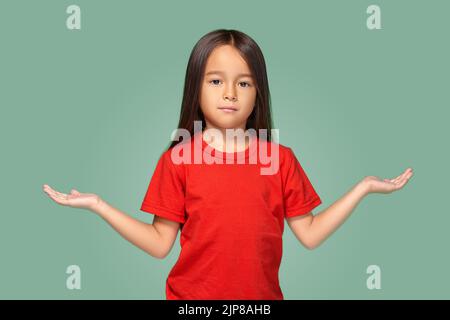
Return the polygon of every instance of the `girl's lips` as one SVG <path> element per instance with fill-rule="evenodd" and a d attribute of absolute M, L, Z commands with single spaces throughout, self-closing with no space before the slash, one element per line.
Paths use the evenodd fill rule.
<path fill-rule="evenodd" d="M 221 110 L 228 113 L 236 112 L 238 110 L 227 108 L 218 108 Z"/>
<path fill-rule="evenodd" d="M 226 106 L 228 107 L 219 107 L 219 109 L 224 111 L 226 112 L 230 112 L 237 111 L 237 108 L 233 106 L 228 106 L 230 107 Z"/>

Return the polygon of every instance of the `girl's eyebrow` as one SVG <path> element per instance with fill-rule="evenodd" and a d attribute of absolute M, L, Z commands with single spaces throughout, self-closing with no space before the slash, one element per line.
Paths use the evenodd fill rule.
<path fill-rule="evenodd" d="M 216 70 L 213 70 L 208 72 L 204 75 L 216 74 L 220 74 L 223 75 L 224 73 L 224 72 Z M 238 77 L 252 77 L 252 75 L 250 74 L 244 73 L 240 73 L 242 74 L 238 74 Z"/>

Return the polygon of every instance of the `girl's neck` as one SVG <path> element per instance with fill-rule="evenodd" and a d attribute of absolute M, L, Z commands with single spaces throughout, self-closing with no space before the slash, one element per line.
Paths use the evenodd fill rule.
<path fill-rule="evenodd" d="M 204 130 L 202 135 L 204 140 L 212 147 L 222 152 L 240 152 L 245 151 L 248 147 L 251 139 L 247 136 L 245 128 L 238 128 L 232 129 L 227 137 L 226 129 L 220 128 L 213 128 L 215 129 L 220 131 L 222 135 L 222 139 L 218 139 L 215 135 L 208 134 L 208 129 L 213 129 L 210 127 L 206 126 Z M 242 129 L 245 139 L 239 139 L 231 134 L 233 130 L 237 130 Z"/>

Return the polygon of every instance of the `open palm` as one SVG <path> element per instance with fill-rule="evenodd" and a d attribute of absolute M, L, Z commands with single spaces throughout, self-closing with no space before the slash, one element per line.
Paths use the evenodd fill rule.
<path fill-rule="evenodd" d="M 43 190 L 52 200 L 61 205 L 77 208 L 91 209 L 98 204 L 99 200 L 99 196 L 95 194 L 91 193 L 79 193 L 76 189 L 72 189 L 70 194 L 61 193 L 53 189 L 49 185 L 43 184 Z"/>
<path fill-rule="evenodd" d="M 413 172 L 412 168 L 408 168 L 401 174 L 395 178 L 391 179 L 381 179 L 375 176 L 368 176 L 364 178 L 365 182 L 369 185 L 369 189 L 371 193 L 390 193 L 398 190 L 404 187 L 404 186 L 409 180 L 413 176 Z"/>

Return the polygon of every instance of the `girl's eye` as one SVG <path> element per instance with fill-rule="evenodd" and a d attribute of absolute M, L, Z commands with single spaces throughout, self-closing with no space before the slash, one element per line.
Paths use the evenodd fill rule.
<path fill-rule="evenodd" d="M 216 85 L 220 84 L 216 82 L 220 82 L 220 80 L 216 79 L 214 79 L 209 82 L 215 85 Z M 245 84 L 244 88 L 245 87 L 249 87 L 251 85 L 247 82 L 240 82 L 240 84 Z"/>

